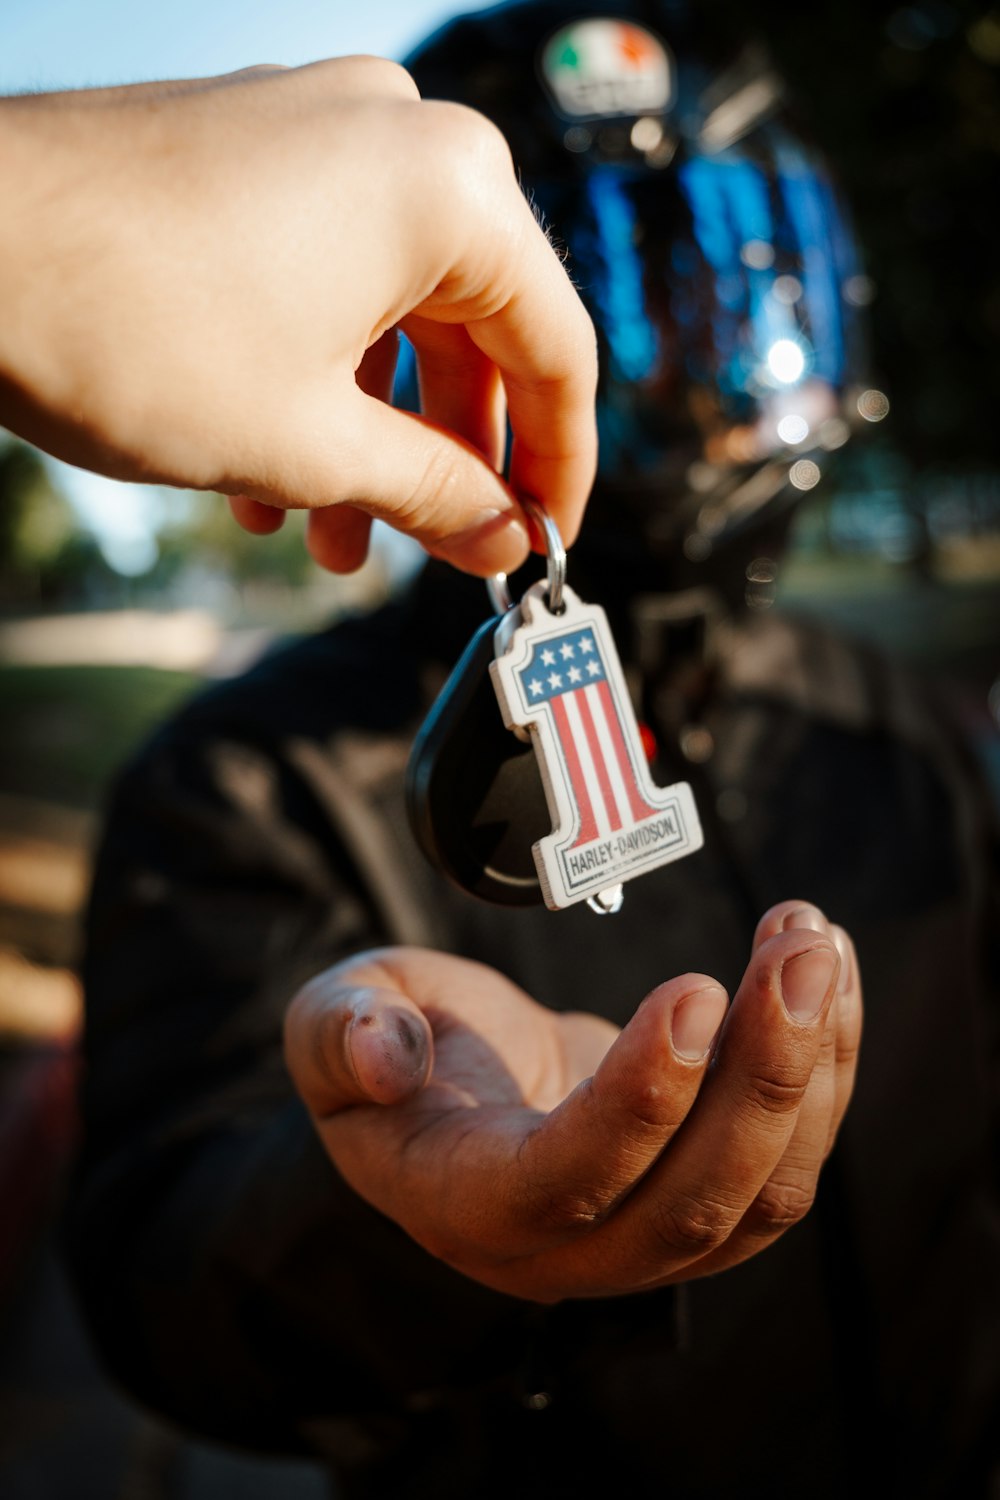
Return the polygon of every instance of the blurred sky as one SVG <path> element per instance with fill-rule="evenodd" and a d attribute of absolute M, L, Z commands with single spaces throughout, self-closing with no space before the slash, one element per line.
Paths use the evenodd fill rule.
<path fill-rule="evenodd" d="M 258 63 L 298 64 L 329 56 L 361 52 L 399 58 L 453 12 L 481 8 L 482 0 L 285 0 L 172 0 L 168 5 L 137 4 L 135 0 L 0 0 L 0 93 L 105 85 L 154 79 L 211 75 Z M 86 523 L 94 530 L 113 564 L 125 571 L 139 571 L 156 557 L 150 530 L 163 509 L 129 487 L 54 464 L 58 480 Z"/>
<path fill-rule="evenodd" d="M 446 0 L 171 0 L 171 4 L 143 5 L 131 0 L 0 0 L 0 92 L 120 83 L 160 78 L 208 75 L 262 62 L 296 64 L 350 52 L 369 52 L 397 58 L 454 11 L 480 8 L 476 0 L 453 4 Z"/>

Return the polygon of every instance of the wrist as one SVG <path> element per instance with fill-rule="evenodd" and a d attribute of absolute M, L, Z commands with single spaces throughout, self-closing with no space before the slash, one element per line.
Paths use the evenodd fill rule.
<path fill-rule="evenodd" d="M 34 98 L 0 99 L 0 191 L 5 206 L 0 225 L 0 419 L 16 427 L 19 408 L 31 405 L 39 367 L 45 363 L 44 347 L 48 340 L 51 267 L 53 246 L 49 220 L 52 192 L 51 178 L 55 163 L 46 157 L 44 104 Z"/>
<path fill-rule="evenodd" d="M 0 423 L 43 447 L 60 446 L 61 427 L 82 419 L 94 355 L 90 340 L 80 336 L 87 320 L 80 317 L 88 300 L 88 274 L 101 253 L 92 233 L 96 225 L 104 235 L 112 202 L 98 190 L 99 165 L 87 111 L 71 110 L 64 96 L 27 96 L 0 99 L 0 190 L 5 208 L 0 223 Z"/>

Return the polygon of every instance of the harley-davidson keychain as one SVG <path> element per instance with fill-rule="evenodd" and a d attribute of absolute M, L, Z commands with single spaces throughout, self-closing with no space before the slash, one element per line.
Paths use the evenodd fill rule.
<path fill-rule="evenodd" d="M 504 904 L 531 904 L 540 900 L 555 911 L 585 900 L 599 913 L 620 909 L 624 882 L 697 850 L 704 841 L 690 786 L 681 782 L 662 789 L 652 782 L 615 645 L 603 608 L 582 602 L 566 583 L 566 555 L 556 525 L 537 505 L 525 505 L 547 542 L 547 576 L 513 605 L 503 576 L 488 585 L 498 616 L 481 628 L 444 688 L 419 735 L 410 761 L 407 794 L 413 828 L 426 853 L 469 891 Z"/>

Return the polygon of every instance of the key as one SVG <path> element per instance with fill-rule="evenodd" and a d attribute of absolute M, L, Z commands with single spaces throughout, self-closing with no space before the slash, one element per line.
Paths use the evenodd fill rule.
<path fill-rule="evenodd" d="M 541 904 L 542 893 L 531 849 L 550 827 L 544 790 L 532 746 L 505 729 L 488 669 L 495 656 L 494 638 L 500 621 L 494 616 L 478 630 L 438 696 L 415 741 L 407 769 L 406 798 L 411 826 L 420 847 L 429 859 L 469 893 L 500 905 L 521 906 Z"/>

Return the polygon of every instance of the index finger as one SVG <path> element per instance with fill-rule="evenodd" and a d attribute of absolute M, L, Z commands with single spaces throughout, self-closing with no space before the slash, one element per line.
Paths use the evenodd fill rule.
<path fill-rule="evenodd" d="M 407 315 L 464 326 L 473 344 L 493 363 L 503 381 L 514 439 L 510 479 L 513 490 L 537 499 L 554 519 L 568 544 L 576 538 L 596 469 L 597 443 L 595 405 L 597 357 L 594 327 L 563 266 L 521 191 L 508 144 L 500 130 L 479 112 L 444 100 L 424 101 L 408 122 L 407 147 L 414 155 L 406 181 L 419 189 L 409 206 L 419 230 L 421 276 L 410 282 L 399 314 L 405 332 Z M 436 170 L 428 179 L 427 160 L 433 160 Z"/>
<path fill-rule="evenodd" d="M 556 523 L 567 546 L 576 539 L 598 463 L 595 400 L 597 380 L 597 354 L 594 327 L 565 270 L 526 202 L 521 198 L 521 245 L 509 274 L 514 275 L 508 297 L 495 313 L 467 325 L 471 339 L 498 366 L 505 389 L 513 437 L 510 482 L 515 493 L 536 497 Z"/>

